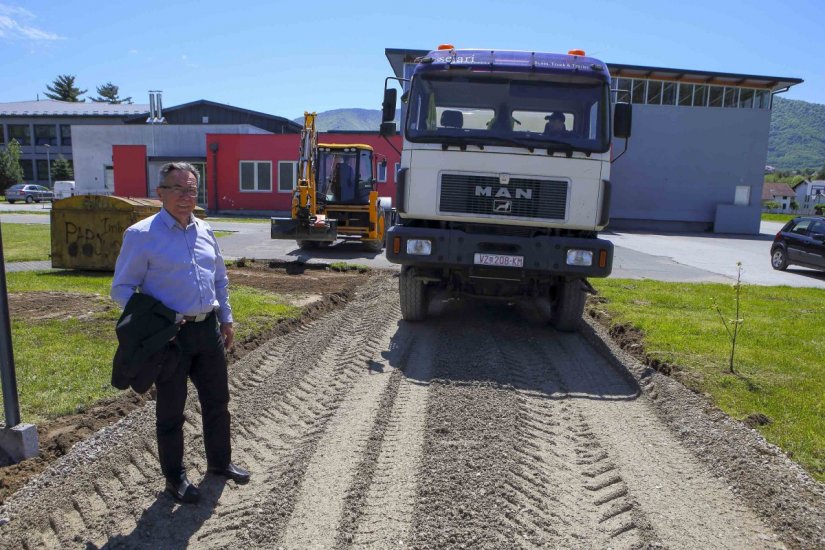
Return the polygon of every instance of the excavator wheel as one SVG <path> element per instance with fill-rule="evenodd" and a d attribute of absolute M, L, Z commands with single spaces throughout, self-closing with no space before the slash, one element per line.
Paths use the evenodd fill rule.
<path fill-rule="evenodd" d="M 363 242 L 366 249 L 371 252 L 380 252 L 383 250 L 385 243 L 386 219 L 386 215 L 382 213 L 378 218 L 377 223 L 377 234 L 379 238 L 376 240 L 364 240 Z"/>

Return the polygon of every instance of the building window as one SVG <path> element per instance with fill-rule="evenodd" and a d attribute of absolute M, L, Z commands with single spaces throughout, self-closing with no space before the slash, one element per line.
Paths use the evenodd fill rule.
<path fill-rule="evenodd" d="M 705 85 L 696 85 L 694 89 L 693 106 L 698 106 L 702 107 L 707 106 L 708 97 L 708 93 L 709 87 Z"/>
<path fill-rule="evenodd" d="M 619 78 L 617 82 L 617 102 L 630 103 L 631 98 L 631 94 L 632 80 L 625 78 Z"/>
<path fill-rule="evenodd" d="M 398 175 L 400 168 L 400 163 L 396 162 L 395 164 L 394 162 L 394 182 L 397 183 L 398 181 Z"/>
<path fill-rule="evenodd" d="M 34 125 L 35 145 L 40 146 L 46 145 L 55 146 L 57 145 L 57 130 L 55 125 Z"/>
<path fill-rule="evenodd" d="M 683 106 L 692 106 L 693 92 L 694 88 L 693 84 L 681 83 L 679 84 L 678 101 L 678 105 Z"/>
<path fill-rule="evenodd" d="M 646 87 L 647 81 L 643 80 L 633 80 L 632 89 L 632 95 L 631 99 L 632 103 L 637 104 L 645 104 L 645 99 Z"/>
<path fill-rule="evenodd" d="M 38 159 L 36 161 L 37 181 L 49 181 L 49 170 L 48 165 L 46 159 Z M 51 160 L 52 166 L 53 167 L 54 160 Z"/>
<path fill-rule="evenodd" d="M 383 183 L 387 181 L 387 167 L 386 163 L 380 162 L 377 165 L 377 182 Z"/>
<path fill-rule="evenodd" d="M 673 82 L 664 82 L 662 88 L 662 105 L 672 105 L 676 104 L 676 91 L 677 85 Z"/>
<path fill-rule="evenodd" d="M 661 103 L 662 89 L 662 81 L 648 81 L 647 90 L 647 104 L 657 105 Z"/>
<path fill-rule="evenodd" d="M 21 146 L 26 146 L 31 145 L 31 137 L 29 125 L 18 125 L 10 124 L 8 127 L 9 140 L 15 139 Z"/>
<path fill-rule="evenodd" d="M 240 161 L 240 192 L 267 192 L 272 190 L 271 181 L 272 177 L 271 170 L 271 161 Z"/>
<path fill-rule="evenodd" d="M 0 125 L 0 145 L 5 145 L 5 129 L 3 125 Z"/>
<path fill-rule="evenodd" d="M 749 205 L 750 201 L 750 186 L 736 186 L 735 191 L 734 205 L 745 206 Z"/>
<path fill-rule="evenodd" d="M 34 172 L 33 161 L 29 159 L 23 159 L 19 161 L 21 167 L 23 171 L 23 177 L 25 181 L 31 182 L 34 178 Z"/>
<path fill-rule="evenodd" d="M 709 96 L 708 107 L 722 107 L 723 103 L 724 88 L 719 86 L 709 86 Z"/>
<path fill-rule="evenodd" d="M 757 108 L 762 109 L 770 109 L 770 101 L 771 95 L 769 91 L 765 90 L 760 90 L 756 92 L 755 102 Z"/>
<path fill-rule="evenodd" d="M 279 161 L 278 166 L 278 191 L 284 193 L 292 192 L 297 185 L 297 177 L 298 163 L 294 161 Z"/>
<path fill-rule="evenodd" d="M 64 146 L 72 146 L 71 133 L 71 125 L 60 125 L 61 145 Z"/>
<path fill-rule="evenodd" d="M 724 107 L 730 108 L 734 108 L 738 106 L 738 96 L 739 88 L 727 87 L 725 89 L 724 103 Z"/>
<path fill-rule="evenodd" d="M 739 106 L 741 108 L 745 108 L 749 109 L 753 107 L 754 90 L 750 89 L 743 89 L 740 91 Z"/>

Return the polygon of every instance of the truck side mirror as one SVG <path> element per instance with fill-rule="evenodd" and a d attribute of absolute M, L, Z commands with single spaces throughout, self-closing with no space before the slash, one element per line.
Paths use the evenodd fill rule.
<path fill-rule="evenodd" d="M 384 137 L 391 137 L 395 135 L 397 131 L 396 122 L 382 122 L 380 127 L 379 134 Z"/>
<path fill-rule="evenodd" d="M 632 105 L 628 103 L 616 103 L 614 107 L 614 111 L 613 132 L 615 137 L 627 139 L 631 136 L 632 116 Z"/>
<path fill-rule="evenodd" d="M 384 97 L 382 105 L 382 122 L 388 122 L 393 121 L 395 117 L 397 98 L 397 90 L 394 88 L 386 88 L 384 92 Z"/>

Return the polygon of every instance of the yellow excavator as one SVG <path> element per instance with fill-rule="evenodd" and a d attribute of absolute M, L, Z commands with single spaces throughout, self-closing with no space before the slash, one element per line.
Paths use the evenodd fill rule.
<path fill-rule="evenodd" d="M 359 239 L 369 251 L 379 252 L 383 249 L 386 227 L 390 218 L 390 200 L 379 198 L 376 188 L 375 167 L 375 154 L 371 146 L 362 144 L 318 144 L 315 123 L 316 113 L 305 112 L 300 147 L 297 186 L 294 190 L 290 218 L 272 217 L 271 222 L 271 239 L 295 239 L 300 248 L 307 249 L 331 244 L 339 238 Z"/>

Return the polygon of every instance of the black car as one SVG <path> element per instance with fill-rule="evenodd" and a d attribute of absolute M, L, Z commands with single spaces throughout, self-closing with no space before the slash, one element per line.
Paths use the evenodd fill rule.
<path fill-rule="evenodd" d="M 802 216 L 789 221 L 776 235 L 771 248 L 771 262 L 773 269 L 784 270 L 791 264 L 816 269 L 825 270 L 825 217 L 813 216 Z"/>

